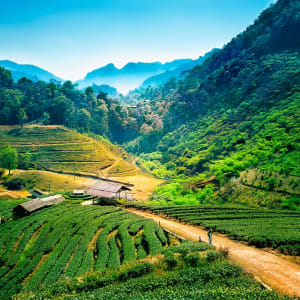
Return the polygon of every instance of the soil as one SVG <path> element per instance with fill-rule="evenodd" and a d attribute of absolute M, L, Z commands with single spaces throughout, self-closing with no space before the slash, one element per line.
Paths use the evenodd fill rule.
<path fill-rule="evenodd" d="M 213 233 L 213 245 L 218 249 L 227 248 L 228 250 L 229 259 L 243 268 L 246 273 L 252 274 L 254 278 L 267 288 L 276 290 L 280 293 L 292 296 L 300 297 L 300 266 L 294 262 L 290 261 L 282 255 L 280 257 L 275 254 L 235 241 L 231 240 L 223 234 Z M 146 212 L 133 209 L 127 209 L 130 211 L 141 216 L 152 219 L 160 224 L 160 226 L 186 239 L 191 239 L 199 242 L 199 236 L 203 242 L 208 242 L 207 231 L 198 226 L 183 224 L 177 221 L 171 220 L 163 216 L 155 215 L 149 212 Z"/>

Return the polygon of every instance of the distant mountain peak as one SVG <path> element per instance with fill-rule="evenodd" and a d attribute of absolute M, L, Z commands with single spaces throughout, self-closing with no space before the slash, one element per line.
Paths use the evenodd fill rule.
<path fill-rule="evenodd" d="M 119 69 L 112 62 L 104 66 L 89 72 L 83 80 L 77 82 L 81 88 L 83 88 L 93 84 L 100 85 L 106 84 L 112 86 L 116 87 L 121 93 L 127 93 L 130 89 L 134 89 L 138 87 L 148 78 L 155 75 L 160 74 L 166 71 L 172 70 L 177 68 L 184 64 L 194 61 L 191 59 L 177 59 L 170 62 L 162 63 L 158 61 L 154 62 L 131 62 L 127 63 L 124 67 Z"/>

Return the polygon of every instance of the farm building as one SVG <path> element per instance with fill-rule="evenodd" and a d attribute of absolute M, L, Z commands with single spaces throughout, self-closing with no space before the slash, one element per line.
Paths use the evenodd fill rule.
<path fill-rule="evenodd" d="M 85 190 L 80 190 L 76 189 L 74 190 L 73 191 L 73 195 L 84 195 L 85 194 Z"/>
<path fill-rule="evenodd" d="M 114 203 L 116 199 L 125 198 L 127 199 L 127 192 L 132 190 L 127 185 L 120 183 L 110 182 L 100 181 L 98 182 L 97 182 L 93 185 L 91 187 L 87 192 L 88 195 L 96 196 L 102 199 L 107 200 L 108 203 Z"/>
<path fill-rule="evenodd" d="M 36 211 L 59 203 L 65 200 L 63 196 L 59 194 L 53 196 L 42 198 L 37 198 L 23 203 L 17 206 L 13 209 L 15 215 L 22 216 L 24 216 Z"/>

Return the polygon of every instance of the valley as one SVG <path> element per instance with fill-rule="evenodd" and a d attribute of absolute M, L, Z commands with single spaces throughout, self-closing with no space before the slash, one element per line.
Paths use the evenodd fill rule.
<path fill-rule="evenodd" d="M 170 3 L 170 9 L 152 1 L 146 9 L 144 0 L 135 8 L 119 3 L 120 11 L 105 12 L 113 4 L 93 3 L 98 8 L 91 11 L 90 3 L 73 3 L 67 8 L 61 2 L 59 12 L 49 4 L 56 13 L 50 15 L 55 20 L 63 15 L 69 22 L 54 35 L 71 30 L 72 19 L 84 12 L 74 28 L 80 23 L 86 31 L 77 28 L 76 37 L 81 36 L 80 43 L 64 56 L 65 43 L 76 40 L 73 30 L 56 48 L 63 50 L 51 65 L 84 79 L 76 81 L 64 80 L 39 67 L 19 64 L 9 60 L 0 60 L 0 300 L 51 299 L 231 299 L 291 300 L 300 298 L 300 61 L 300 2 L 292 0 L 279 0 L 267 5 L 255 20 L 251 14 L 251 24 L 221 47 L 208 51 L 207 33 L 214 40 L 218 36 L 211 26 L 193 26 L 185 31 L 183 26 L 207 19 L 199 17 L 206 7 L 198 1 L 180 8 L 179 18 L 172 14 L 178 8 L 175 2 Z M 167 45 L 173 34 L 166 38 L 166 32 L 176 33 L 176 43 L 167 59 L 153 58 L 159 46 Z M 218 13 L 218 22 L 233 10 L 231 0 L 209 8 Z M 185 56 L 183 49 L 193 48 L 192 42 L 207 42 L 195 56 Z M 160 17 L 159 10 L 164 10 L 164 26 L 154 31 Z M 95 29 L 93 24 L 106 21 L 89 40 L 89 34 Z M 262 4 L 248 0 L 249 10 Z M 243 20 L 248 11 L 245 7 L 238 14 Z M 148 59 L 144 63 L 138 60 L 143 51 Z M 88 31 L 85 23 L 86 15 L 92 19 Z M 54 31 L 42 37 L 46 45 Z M 151 54 L 148 49 L 145 36 L 151 41 Z M 143 17 L 134 15 L 143 6 Z M 136 33 L 129 36 L 125 31 L 133 28 Z M 119 68 L 110 62 L 114 60 L 125 67 Z M 199 57 L 195 59 L 174 59 L 174 57 Z M 237 27 L 238 18 L 232 18 L 231 22 Z M 188 23 L 185 12 L 190 14 L 192 20 Z M 161 41 L 155 44 L 154 33 Z M 131 25 L 126 29 L 129 13 Z M 186 38 L 179 39 L 182 29 Z M 82 76 L 87 68 L 94 70 Z M 145 31 L 144 24 L 153 24 Z M 34 21 L 41 22 L 39 14 Z M 80 70 L 75 72 L 75 63 Z M 111 48 L 118 41 L 118 47 Z"/>

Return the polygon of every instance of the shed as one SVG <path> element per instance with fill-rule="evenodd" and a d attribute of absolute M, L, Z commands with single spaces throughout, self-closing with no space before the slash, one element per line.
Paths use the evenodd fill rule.
<path fill-rule="evenodd" d="M 124 198 L 127 198 L 127 191 L 131 190 L 129 187 L 124 184 L 112 182 L 104 181 L 101 181 L 97 182 L 93 185 L 90 188 L 87 192 L 88 195 L 90 195 L 98 197 L 102 199 L 105 199 L 110 200 L 110 203 L 114 203 L 116 199 L 120 199 L 121 198 L 121 194 L 124 193 Z"/>
<path fill-rule="evenodd" d="M 85 190 L 80 190 L 76 189 L 74 190 L 73 191 L 73 195 L 84 195 L 85 194 Z"/>
<path fill-rule="evenodd" d="M 16 215 L 22 216 L 27 215 L 31 213 L 41 209 L 47 207 L 57 204 L 65 200 L 63 196 L 59 194 L 53 196 L 42 198 L 37 198 L 23 203 L 16 206 L 13 210 Z"/>

